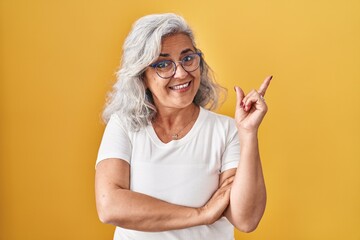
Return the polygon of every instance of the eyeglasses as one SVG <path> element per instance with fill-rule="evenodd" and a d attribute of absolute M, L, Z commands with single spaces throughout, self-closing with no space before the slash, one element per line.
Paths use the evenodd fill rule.
<path fill-rule="evenodd" d="M 175 62 L 171 60 L 164 60 L 152 64 L 149 66 L 155 69 L 158 76 L 165 79 L 168 79 L 174 76 L 176 72 L 177 68 L 176 62 Z M 201 59 L 201 55 L 202 55 L 199 51 L 198 53 L 194 53 L 187 55 L 180 61 L 178 61 L 184 70 L 189 73 L 194 71 L 197 70 L 200 65 Z"/>

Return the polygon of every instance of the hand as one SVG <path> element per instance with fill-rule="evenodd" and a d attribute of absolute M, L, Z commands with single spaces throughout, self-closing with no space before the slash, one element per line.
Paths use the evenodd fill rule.
<path fill-rule="evenodd" d="M 258 91 L 254 90 L 245 95 L 243 91 L 240 87 L 236 86 L 233 88 L 235 89 L 237 98 L 235 110 L 235 118 L 237 126 L 239 131 L 244 132 L 257 132 L 258 129 L 268 109 L 264 99 L 264 96 L 272 78 L 272 76 L 266 78 L 260 87 Z"/>
<path fill-rule="evenodd" d="M 230 190 L 234 179 L 234 175 L 225 180 L 219 188 L 213 195 L 210 199 L 204 206 L 200 208 L 200 212 L 201 214 L 204 218 L 204 223 L 207 225 L 213 224 L 215 222 L 221 217 L 222 217 L 224 212 L 228 206 L 230 202 Z"/>

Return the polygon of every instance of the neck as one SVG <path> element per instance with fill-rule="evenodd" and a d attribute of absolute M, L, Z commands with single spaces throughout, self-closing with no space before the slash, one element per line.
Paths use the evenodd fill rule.
<path fill-rule="evenodd" d="M 188 106 L 188 107 L 180 109 L 158 109 L 158 111 L 153 121 L 153 123 L 159 124 L 164 128 L 168 130 L 184 127 L 191 119 L 189 118 L 193 118 L 197 110 L 197 106 L 193 104 L 192 104 Z"/>
<path fill-rule="evenodd" d="M 179 111 L 174 111 L 170 114 L 166 114 L 159 112 L 153 121 L 153 126 L 158 135 L 160 139 L 166 142 L 173 140 L 177 140 L 181 138 L 186 135 L 186 134 L 191 128 L 197 117 L 198 111 L 196 111 L 200 108 L 193 104 L 186 108 L 178 110 Z"/>

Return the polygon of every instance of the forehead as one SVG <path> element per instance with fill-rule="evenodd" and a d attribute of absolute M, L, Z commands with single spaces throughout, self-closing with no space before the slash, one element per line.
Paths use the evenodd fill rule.
<path fill-rule="evenodd" d="M 180 52 L 183 50 L 189 48 L 195 51 L 191 38 L 187 35 L 182 33 L 177 33 L 179 34 L 169 35 L 171 36 L 166 36 L 162 41 L 161 53 L 170 53 L 168 54 Z"/>

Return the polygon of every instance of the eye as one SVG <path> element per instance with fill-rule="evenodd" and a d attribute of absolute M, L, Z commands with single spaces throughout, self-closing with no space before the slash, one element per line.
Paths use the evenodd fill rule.
<path fill-rule="evenodd" d="M 185 63 L 193 60 L 194 58 L 194 54 L 190 54 L 192 55 L 188 55 L 183 58 L 182 61 L 183 62 Z"/>
<path fill-rule="evenodd" d="M 156 68 L 161 69 L 168 68 L 170 66 L 171 62 L 169 61 L 160 61 L 162 62 L 158 62 L 156 65 L 155 64 Z"/>

